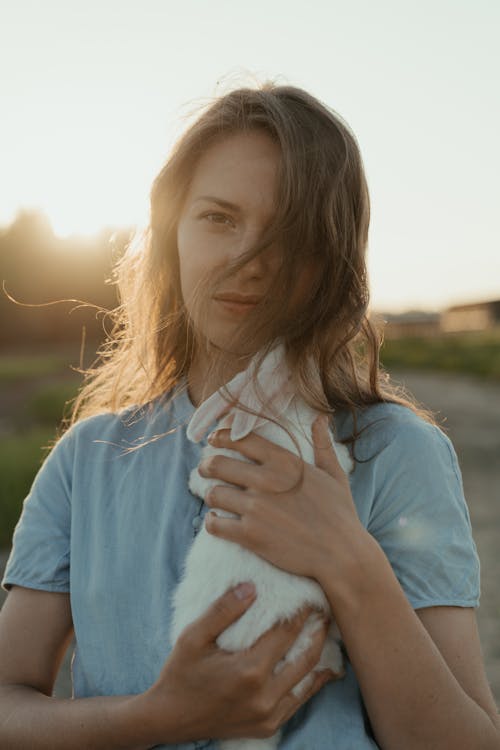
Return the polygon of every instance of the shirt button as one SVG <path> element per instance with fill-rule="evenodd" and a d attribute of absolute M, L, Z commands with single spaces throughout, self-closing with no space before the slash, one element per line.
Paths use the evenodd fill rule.
<path fill-rule="evenodd" d="M 197 516 L 192 519 L 192 526 L 197 530 L 201 527 L 202 523 L 202 518 L 199 516 Z"/>

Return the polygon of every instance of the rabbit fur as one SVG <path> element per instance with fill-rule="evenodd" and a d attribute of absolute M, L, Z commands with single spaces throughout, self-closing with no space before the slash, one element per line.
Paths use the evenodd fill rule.
<path fill-rule="evenodd" d="M 172 646 L 184 627 L 204 613 L 211 604 L 228 589 L 243 581 L 251 581 L 255 584 L 257 598 L 249 609 L 217 638 L 218 647 L 232 652 L 248 648 L 265 632 L 279 621 L 291 620 L 304 605 L 312 605 L 319 611 L 310 615 L 294 644 L 275 668 L 275 673 L 281 671 L 287 662 L 293 662 L 311 645 L 313 633 L 320 627 L 323 613 L 332 618 L 329 604 L 319 584 L 311 578 L 288 573 L 239 545 L 209 534 L 203 524 L 186 557 L 183 576 L 172 597 L 173 613 L 170 636 Z M 293 392 L 283 344 L 277 344 L 263 361 L 257 375 L 259 386 L 279 415 L 278 422 L 284 424 L 297 439 L 304 461 L 314 464 L 311 426 L 318 414 Z M 217 421 L 217 428 L 230 427 L 232 440 L 240 439 L 252 431 L 298 455 L 295 446 L 285 431 L 274 423 L 236 408 L 231 408 L 218 390 L 197 408 L 188 424 L 187 435 L 192 442 L 199 442 L 212 424 Z M 314 672 L 328 668 L 339 674 L 344 673 L 339 631 L 332 621 L 318 664 L 291 691 L 298 697 L 313 683 Z M 260 411 L 263 407 L 250 378 L 255 370 L 255 359 L 249 367 L 230 381 L 228 387 L 232 397 L 256 411 Z M 220 750 L 276 750 L 281 734 L 280 730 L 273 737 L 262 739 L 236 739 L 218 740 Z M 221 480 L 201 477 L 197 467 L 190 473 L 189 490 L 203 500 L 208 489 L 215 484 L 229 484 Z M 344 472 L 349 473 L 354 467 L 347 447 L 330 439 Z M 216 453 L 247 461 L 242 454 L 232 450 L 216 448 L 206 444 L 201 453 L 202 459 Z M 213 508 L 216 515 L 237 518 L 236 514 Z"/>

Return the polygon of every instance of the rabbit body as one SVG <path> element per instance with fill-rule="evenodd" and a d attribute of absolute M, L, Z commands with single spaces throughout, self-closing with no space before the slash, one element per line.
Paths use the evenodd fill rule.
<path fill-rule="evenodd" d="M 319 584 L 310 578 L 289 573 L 273 565 L 261 557 L 237 544 L 210 534 L 203 525 L 187 554 L 182 580 L 172 596 L 173 612 L 170 636 L 172 645 L 187 625 L 203 614 L 212 603 L 228 589 L 243 581 L 251 581 L 255 584 L 257 597 L 252 606 L 217 638 L 217 646 L 232 653 L 250 647 L 264 633 L 279 621 L 291 620 L 305 605 L 313 605 L 319 611 L 309 616 L 294 644 L 275 668 L 275 673 L 281 671 L 287 662 L 293 662 L 311 645 L 313 633 L 321 626 L 322 612 L 331 618 L 330 606 Z M 278 348 L 271 359 L 274 388 L 280 384 L 279 397 L 285 399 L 286 409 L 280 416 L 279 422 L 287 427 L 298 441 L 304 461 L 314 464 L 314 452 L 311 435 L 311 426 L 318 414 L 294 394 L 284 396 L 289 378 L 283 368 L 283 352 Z M 248 419 L 249 415 L 241 411 L 237 417 L 232 409 L 218 422 L 218 429 L 228 426 L 232 419 L 232 440 L 252 431 L 298 455 L 297 449 L 288 435 L 281 427 L 264 419 Z M 340 633 L 332 621 L 318 664 L 291 691 L 298 696 L 307 690 L 313 681 L 315 672 L 328 667 L 337 673 L 343 673 L 343 661 L 340 645 Z M 276 750 L 281 734 L 279 730 L 273 737 L 262 739 L 230 739 L 217 741 L 221 750 Z M 211 424 L 224 408 L 213 393 L 211 407 L 205 401 L 194 414 L 188 429 L 188 435 L 200 439 L 204 426 L 196 429 L 202 422 Z M 192 493 L 202 498 L 210 487 L 217 484 L 228 484 L 222 480 L 202 477 L 196 468 L 190 473 L 189 486 Z M 343 469 L 347 473 L 353 468 L 347 447 L 331 441 Z M 202 458 L 215 454 L 224 454 L 240 460 L 249 461 L 240 453 L 226 449 L 216 448 L 207 444 L 202 451 Z M 214 508 L 216 515 L 237 518 L 237 514 Z M 241 387 L 239 398 L 244 394 L 246 381 L 240 374 L 238 383 Z"/>

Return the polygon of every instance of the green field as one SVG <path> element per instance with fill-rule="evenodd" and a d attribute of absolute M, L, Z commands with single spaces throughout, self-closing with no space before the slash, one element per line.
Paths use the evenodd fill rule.
<path fill-rule="evenodd" d="M 414 338 L 386 339 L 382 347 L 380 358 L 383 365 L 389 372 L 394 369 L 420 369 L 460 373 L 500 380 L 500 326 L 489 331 L 457 334 L 442 334 L 434 337 L 422 338 Z"/>
<path fill-rule="evenodd" d="M 66 404 L 77 392 L 83 377 L 72 370 L 70 365 L 76 366 L 78 359 L 67 352 L 56 351 L 40 354 L 19 353 L 0 356 L 0 546 L 9 546 L 14 526 L 19 516 L 23 501 L 56 433 Z M 388 371 L 406 369 L 421 369 L 462 373 L 500 381 L 500 328 L 489 332 L 446 335 L 427 338 L 386 339 L 381 351 L 381 362 Z"/>
<path fill-rule="evenodd" d="M 67 402 L 75 396 L 82 380 L 82 376 L 70 369 L 70 364 L 76 364 L 67 353 L 56 352 L 43 354 L 18 354 L 0 355 L 0 546 L 4 547 L 10 544 L 14 527 L 19 516 L 23 500 L 28 493 L 34 477 L 47 454 L 54 439 Z"/>
<path fill-rule="evenodd" d="M 61 354 L 52 354 L 34 355 L 22 354 L 20 355 L 11 354 L 7 355 L 0 355 L 0 385 L 4 386 L 22 380 L 31 380 L 46 375 L 52 375 L 60 371 L 67 366 L 67 361 Z"/>

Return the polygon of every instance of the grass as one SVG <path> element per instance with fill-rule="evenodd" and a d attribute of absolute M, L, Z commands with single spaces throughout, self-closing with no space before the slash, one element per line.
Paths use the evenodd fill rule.
<path fill-rule="evenodd" d="M 48 452 L 48 448 L 55 438 L 57 429 L 63 416 L 67 416 L 66 403 L 75 396 L 81 381 L 81 376 L 71 371 L 69 367 L 70 357 L 59 352 L 39 354 L 4 355 L 0 357 L 0 385 L 3 393 L 2 410 L 6 415 L 0 424 L 2 431 L 0 438 L 0 546 L 10 546 L 13 532 L 21 511 L 23 501 L 29 491 L 34 478 Z"/>
<path fill-rule="evenodd" d="M 496 380 L 500 380 L 500 327 L 488 331 L 454 334 L 443 334 L 433 337 L 416 337 L 396 339 L 386 339 L 382 347 L 380 357 L 385 369 L 420 369 L 467 374 Z"/>
<path fill-rule="evenodd" d="M 0 475 L 2 479 L 0 486 L 0 546 L 4 547 L 10 545 L 13 531 L 21 510 L 23 499 L 28 493 L 35 475 L 48 452 L 40 447 L 47 446 L 54 436 L 55 430 L 48 428 L 35 427 L 30 430 L 10 437 L 4 438 L 0 441 Z"/>
<path fill-rule="evenodd" d="M 28 398 L 24 406 L 24 414 L 37 424 L 42 424 L 47 425 L 52 424 L 57 425 L 65 412 L 65 407 L 66 403 L 75 397 L 79 379 L 74 384 L 69 382 L 62 382 L 56 385 L 49 384 L 38 389 Z"/>
<path fill-rule="evenodd" d="M 12 355 L 2 355 L 0 358 L 0 384 L 4 385 L 22 380 L 27 381 L 31 379 L 54 374 L 56 372 L 69 371 L 68 359 L 58 354 L 34 355 Z"/>

